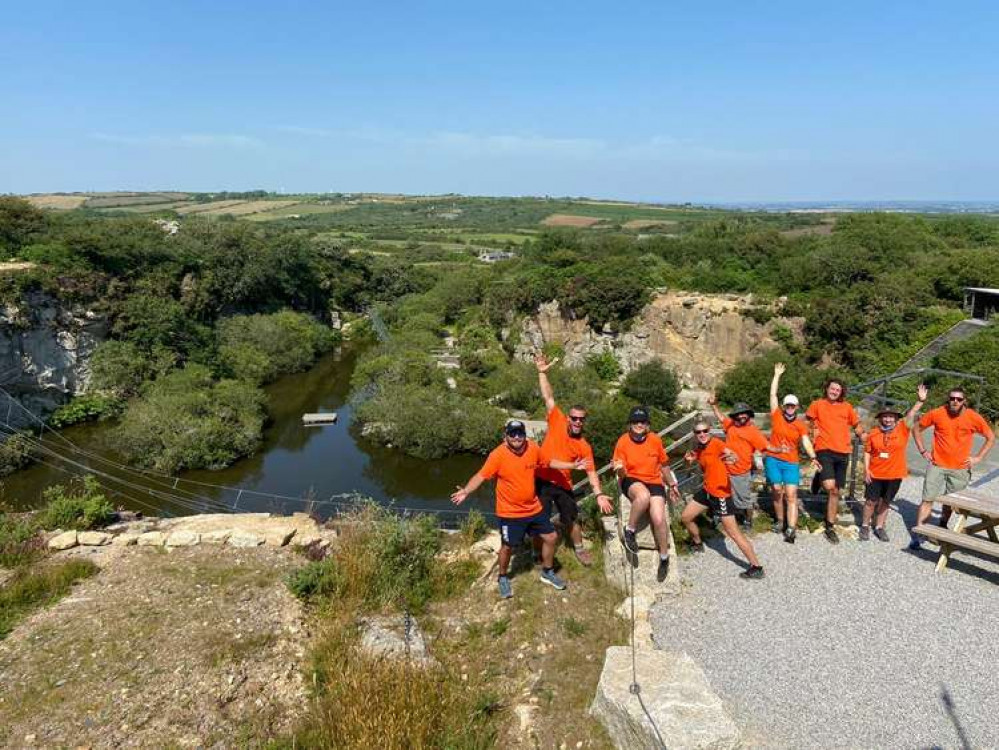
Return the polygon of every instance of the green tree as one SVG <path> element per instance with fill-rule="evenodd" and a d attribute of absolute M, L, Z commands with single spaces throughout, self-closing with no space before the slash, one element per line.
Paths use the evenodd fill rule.
<path fill-rule="evenodd" d="M 625 377 L 621 390 L 622 394 L 639 404 L 657 408 L 670 413 L 675 407 L 677 397 L 681 388 L 681 383 L 674 372 L 658 361 L 651 361 L 642 364 L 635 368 Z"/>
<path fill-rule="evenodd" d="M 8 196 L 0 196 L 0 246 L 9 254 L 15 254 L 35 236 L 41 233 L 45 225 L 45 217 L 42 212 L 26 200 Z"/>

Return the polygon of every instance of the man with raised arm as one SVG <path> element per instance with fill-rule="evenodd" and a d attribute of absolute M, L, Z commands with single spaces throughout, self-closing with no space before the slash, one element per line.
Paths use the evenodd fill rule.
<path fill-rule="evenodd" d="M 773 533 L 783 533 L 785 542 L 793 544 L 796 538 L 796 529 L 798 517 L 798 503 L 797 494 L 800 481 L 800 457 L 798 449 L 799 443 L 804 449 L 817 473 L 821 468 L 808 434 L 807 422 L 798 416 L 799 400 L 794 394 L 786 394 L 780 403 L 778 396 L 780 378 L 786 370 L 784 363 L 777 362 L 774 366 L 774 372 L 770 389 L 771 428 L 770 443 L 785 449 L 778 451 L 768 450 L 764 460 L 764 468 L 767 479 L 771 486 L 775 520 Z"/>
<path fill-rule="evenodd" d="M 904 417 L 897 411 L 887 406 L 881 409 L 876 416 L 876 427 L 872 429 L 866 441 L 864 457 L 865 479 L 865 501 L 862 524 L 859 531 L 860 540 L 869 541 L 871 521 L 875 519 L 874 536 L 882 542 L 888 542 L 889 538 L 884 528 L 890 504 L 897 493 L 902 481 L 908 474 L 906 452 L 910 433 L 916 416 L 925 402 L 928 392 L 927 386 L 920 384 L 917 388 L 917 400 Z"/>
<path fill-rule="evenodd" d="M 536 471 L 537 494 L 550 519 L 553 506 L 557 508 L 562 524 L 572 543 L 576 557 L 585 566 L 592 565 L 592 556 L 584 547 L 581 527 L 577 520 L 578 516 L 577 502 L 572 490 L 571 470 L 550 468 L 544 464 L 552 459 L 574 464 L 585 463 L 585 472 L 601 512 L 608 514 L 614 512 L 611 498 L 602 491 L 600 481 L 596 471 L 592 447 L 582 435 L 587 414 L 585 407 L 578 405 L 571 406 L 567 417 L 557 405 L 547 373 L 557 360 L 548 361 L 540 352 L 535 358 L 541 394 L 545 404 L 547 417 L 547 432 L 541 446 L 542 467 Z"/>
<path fill-rule="evenodd" d="M 916 525 L 926 523 L 931 513 L 933 504 L 942 496 L 965 489 L 970 482 L 972 470 L 990 451 L 995 441 L 993 430 L 981 415 L 967 407 L 965 392 L 960 388 L 953 388 L 949 391 L 946 405 L 935 408 L 921 418 L 914 433 L 915 444 L 921 456 L 929 462 L 925 475 L 921 502 L 917 515 Z M 926 450 L 923 438 L 923 431 L 932 426 L 934 430 L 932 451 Z M 975 456 L 971 455 L 975 433 L 985 437 L 985 442 Z M 952 512 L 949 507 L 944 506 L 940 521 L 941 526 L 946 527 Z M 909 549 L 919 549 L 922 541 L 918 535 L 913 532 Z"/>
<path fill-rule="evenodd" d="M 866 437 L 858 415 L 852 405 L 846 401 L 846 386 L 841 380 L 833 378 L 826 381 L 823 391 L 823 397 L 811 403 L 806 412 L 806 416 L 811 425 L 812 435 L 817 457 L 821 467 L 819 474 L 821 485 L 828 494 L 824 534 L 830 543 L 838 545 L 839 539 L 835 527 L 839 509 L 839 501 L 842 489 L 845 485 L 852 445 L 851 429 L 863 444 Z"/>
<path fill-rule="evenodd" d="M 538 536 L 542 541 L 542 562 L 541 581 L 559 590 L 566 589 L 566 584 L 554 571 L 555 531 L 536 494 L 535 487 L 535 472 L 542 465 L 557 469 L 586 469 L 584 462 L 575 464 L 552 459 L 543 464 L 538 444 L 527 439 L 525 423 L 511 419 L 504 428 L 504 442 L 490 453 L 482 468 L 466 484 L 451 495 L 452 502 L 459 505 L 486 480 L 496 478 L 496 517 L 501 536 L 501 546 L 498 553 L 499 589 L 501 598 L 511 598 L 513 593 L 508 573 L 513 549 L 521 545 L 525 535 Z"/>

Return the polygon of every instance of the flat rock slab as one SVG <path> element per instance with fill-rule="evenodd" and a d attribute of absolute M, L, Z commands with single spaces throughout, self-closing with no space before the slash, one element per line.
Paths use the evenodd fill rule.
<path fill-rule="evenodd" d="M 234 538 L 247 542 L 250 536 L 255 536 L 272 546 L 283 546 L 296 536 L 319 535 L 320 528 L 316 521 L 304 514 L 296 514 L 292 516 L 277 516 L 266 513 L 245 513 L 241 514 L 208 514 L 164 520 L 158 528 L 176 533 L 182 531 L 198 534 L 202 536 L 229 534 L 228 543 L 233 546 L 241 546 L 233 543 Z M 213 543 L 217 543 L 218 536 L 213 536 Z M 242 546 L 257 546 L 254 544 L 245 544 Z"/>
<path fill-rule="evenodd" d="M 640 749 L 657 750 L 667 747 L 671 750 L 736 750 L 742 747 L 739 731 L 727 713 L 720 699 L 713 691 L 700 667 L 687 654 L 663 651 L 641 650 L 636 661 L 640 695 L 632 695 L 632 655 L 629 647 L 612 647 L 607 650 L 604 666 L 590 713 L 602 723 L 617 748 L 632 750 Z"/>
<path fill-rule="evenodd" d="M 162 546 L 165 542 L 166 536 L 163 532 L 155 531 L 150 531 L 139 535 L 136 543 L 140 546 Z"/>
<path fill-rule="evenodd" d="M 199 543 L 201 538 L 200 534 L 194 532 L 182 530 L 178 530 L 170 533 L 165 540 L 166 547 L 180 547 L 193 546 Z"/>
<path fill-rule="evenodd" d="M 78 544 L 78 533 L 75 531 L 68 531 L 56 535 L 48 541 L 48 548 L 54 550 L 65 550 L 74 547 Z"/>
<path fill-rule="evenodd" d="M 102 546 L 110 544 L 113 538 L 111 534 L 99 531 L 85 531 L 78 533 L 77 540 L 80 545 L 89 546 Z"/>

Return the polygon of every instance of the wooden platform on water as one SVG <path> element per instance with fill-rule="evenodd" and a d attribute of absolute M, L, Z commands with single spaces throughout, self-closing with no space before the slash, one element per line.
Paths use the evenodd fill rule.
<path fill-rule="evenodd" d="M 303 415 L 302 420 L 304 426 L 319 426 L 335 424 L 338 420 L 338 413 L 308 413 Z"/>

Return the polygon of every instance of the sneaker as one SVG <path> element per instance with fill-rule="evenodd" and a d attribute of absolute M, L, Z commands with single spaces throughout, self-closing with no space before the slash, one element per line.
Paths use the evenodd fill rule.
<path fill-rule="evenodd" d="M 742 520 L 741 525 L 744 532 L 751 532 L 753 528 L 752 521 L 747 518 Z"/>
<path fill-rule="evenodd" d="M 669 557 L 665 558 L 660 558 L 660 560 L 657 571 L 657 581 L 661 583 L 666 580 L 669 568 Z"/>
<path fill-rule="evenodd" d="M 513 595 L 512 584 L 508 576 L 500 576 L 498 580 L 498 585 L 500 597 L 503 599 L 510 599 Z"/>
<path fill-rule="evenodd" d="M 580 547 L 573 550 L 577 559 L 584 567 L 590 567 L 593 563 L 593 558 L 591 553 L 584 548 Z"/>
<path fill-rule="evenodd" d="M 794 544 L 796 539 L 796 530 L 792 528 L 784 529 L 784 541 L 791 544 Z"/>
<path fill-rule="evenodd" d="M 837 533 L 834 527 L 830 525 L 827 525 L 824 530 L 824 534 L 828 541 L 832 544 L 839 544 L 839 538 Z"/>
<path fill-rule="evenodd" d="M 783 528 L 781 523 L 775 521 L 771 526 L 771 532 L 775 534 L 779 534 L 784 533 L 785 529 Z"/>
<path fill-rule="evenodd" d="M 747 579 L 761 579 L 765 577 L 763 566 L 750 566 L 749 568 L 739 574 L 740 578 Z"/>
<path fill-rule="evenodd" d="M 912 551 L 916 551 L 922 549 L 922 538 L 917 534 L 912 534 L 911 540 L 907 548 Z"/>
<path fill-rule="evenodd" d="M 874 536 L 882 542 L 889 542 L 890 538 L 883 527 L 878 527 L 874 529 Z"/>
<path fill-rule="evenodd" d="M 540 576 L 540 580 L 550 585 L 557 590 L 565 590 L 567 587 L 566 583 L 555 573 L 553 569 L 542 569 Z"/>
<path fill-rule="evenodd" d="M 633 554 L 638 554 L 638 547 L 637 543 L 636 532 L 625 528 L 624 535 L 624 545 L 627 551 Z"/>
<path fill-rule="evenodd" d="M 870 531 L 871 531 L 869 526 L 861 526 L 859 529 L 859 539 L 862 541 L 868 541 L 870 538 Z"/>
<path fill-rule="evenodd" d="M 691 542 L 689 546 L 691 552 L 696 553 L 704 553 L 704 545 L 703 541 L 695 543 Z"/>

